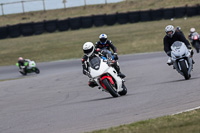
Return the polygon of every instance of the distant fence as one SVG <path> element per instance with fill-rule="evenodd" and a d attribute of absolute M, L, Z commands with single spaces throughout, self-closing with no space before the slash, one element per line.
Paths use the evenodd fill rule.
<path fill-rule="evenodd" d="M 0 3 L 0 11 L 1 11 L 0 15 L 10 14 L 17 13 L 19 12 L 15 12 L 15 11 L 11 13 L 5 13 L 5 7 L 7 7 L 9 5 L 13 6 L 17 6 L 17 9 L 14 10 L 20 10 L 19 13 L 23 12 L 21 13 L 29 12 L 35 10 L 33 11 L 45 10 L 43 11 L 48 10 L 49 8 L 47 9 L 46 6 L 48 7 L 48 3 L 51 1 L 48 0 L 19 0 L 15 2 Z M 54 8 L 51 7 L 50 9 L 55 9 L 67 8 L 66 4 L 67 4 L 69 8 L 70 7 L 72 6 L 73 8 L 73 3 L 72 5 L 68 5 L 68 0 L 59 0 L 61 1 L 56 1 L 56 4 L 60 6 L 57 6 L 52 4 Z M 79 4 L 75 6 L 88 6 L 86 5 L 92 4 L 87 1 L 89 0 L 80 0 L 78 1 L 76 0 Z M 32 3 L 30 4 L 37 2 L 37 5 L 39 5 L 39 7 L 34 7 L 34 9 L 30 10 L 32 9 L 26 9 L 28 8 L 28 4 L 27 6 L 26 3 Z M 110 3 L 109 0 L 102 0 L 102 3 L 100 4 L 105 4 Z M 119 0 L 116 2 L 125 1 L 123 0 Z M 61 6 L 62 4 L 63 6 L 62 8 Z M 95 2 L 92 3 L 95 4 Z M 10 8 L 11 9 L 13 10 L 14 9 Z M 12 11 L 10 10 L 9 10 L 7 11 Z M 81 3 L 83 4 L 80 4 Z M 30 8 L 30 5 L 29 7 Z"/>
<path fill-rule="evenodd" d="M 185 17 L 185 16 L 189 17 L 193 16 L 200 15 L 200 5 L 190 7 L 186 6 L 182 7 L 178 7 L 162 9 L 151 10 L 139 11 L 134 11 L 125 13 L 105 14 L 100 15 L 96 15 L 81 17 L 69 18 L 62 20 L 52 20 L 39 22 L 35 22 L 27 23 L 23 24 L 9 25 L 2 27 L 0 27 L 0 39 L 4 39 L 9 37 L 13 38 L 23 36 L 39 35 L 45 32 L 51 33 L 56 31 L 60 31 L 75 30 L 82 28 L 89 28 L 93 26 L 98 27 L 105 25 L 113 25 L 117 23 L 119 24 L 134 23 L 138 22 L 151 21 L 164 19 L 177 18 Z"/>
<path fill-rule="evenodd" d="M 46 10 L 45 7 L 45 0 L 24 0 L 22 1 L 13 2 L 5 3 L 1 3 L 0 6 L 1 4 L 1 9 L 2 15 L 5 15 L 4 10 L 4 6 L 7 5 L 20 4 L 21 4 L 22 12 L 25 13 L 26 12 L 25 9 L 24 3 L 29 2 L 41 1 L 43 4 L 43 10 L 45 11 Z"/>

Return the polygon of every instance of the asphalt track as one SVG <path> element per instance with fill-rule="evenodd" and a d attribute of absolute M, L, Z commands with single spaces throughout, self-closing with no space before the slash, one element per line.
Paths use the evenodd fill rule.
<path fill-rule="evenodd" d="M 16 66 L 0 67 L 0 80 L 11 79 L 6 81 L 0 81 L 0 133 L 77 133 L 107 128 L 146 119 L 172 114 L 200 106 L 200 59 L 200 55 L 195 53 L 194 58 L 195 62 L 191 80 L 186 80 L 171 67 L 166 65 L 167 58 L 164 53 L 159 52 L 157 53 L 137 54 L 120 56 L 119 62 L 123 73 L 126 74 L 126 85 L 128 89 L 128 92 L 126 96 L 116 98 L 112 98 L 110 94 L 101 91 L 96 88 L 89 88 L 87 84 L 88 78 L 82 74 L 81 60 L 69 60 L 44 63 L 37 63 L 42 73 L 38 75 L 34 74 L 30 74 L 24 77 L 19 74 Z"/>

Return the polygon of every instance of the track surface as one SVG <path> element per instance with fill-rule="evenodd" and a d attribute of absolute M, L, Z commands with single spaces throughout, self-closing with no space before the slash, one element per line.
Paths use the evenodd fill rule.
<path fill-rule="evenodd" d="M 199 62 L 200 55 L 196 54 L 194 56 L 195 61 L 194 68 L 191 79 L 187 81 L 170 66 L 166 65 L 167 58 L 165 54 L 157 52 L 159 53 L 140 54 L 120 56 L 119 62 L 123 73 L 126 74 L 126 85 L 128 89 L 128 94 L 125 96 L 116 98 L 112 98 L 110 94 L 101 91 L 96 88 L 89 88 L 87 84 L 88 78 L 82 74 L 81 60 L 72 60 L 44 63 L 39 63 L 38 66 L 41 71 L 41 75 L 31 74 L 24 77 L 19 74 L 15 66 L 0 67 L 0 80 L 5 79 L 14 79 L 0 82 L 0 133 L 76 133 L 111 127 L 146 119 L 171 114 L 199 106 L 200 96 L 200 60 Z"/>

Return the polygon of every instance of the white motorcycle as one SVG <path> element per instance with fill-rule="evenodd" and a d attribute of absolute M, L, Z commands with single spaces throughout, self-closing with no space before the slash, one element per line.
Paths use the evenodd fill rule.
<path fill-rule="evenodd" d="M 88 76 L 94 80 L 96 81 L 96 82 L 102 90 L 109 93 L 114 97 L 122 96 L 127 94 L 127 89 L 124 83 L 125 82 L 124 79 L 120 78 L 117 73 L 116 71 L 112 66 L 111 68 L 112 62 L 110 62 L 115 60 L 104 60 L 101 58 L 97 56 L 98 57 L 94 57 L 89 61 L 90 63 L 89 72 Z"/>
<path fill-rule="evenodd" d="M 171 52 L 171 59 L 173 63 L 174 68 L 187 80 L 190 79 L 191 75 L 191 72 L 193 68 L 193 65 L 191 55 L 191 51 L 189 51 L 184 43 L 179 41 L 177 41 L 173 43 L 171 47 L 172 51 Z"/>

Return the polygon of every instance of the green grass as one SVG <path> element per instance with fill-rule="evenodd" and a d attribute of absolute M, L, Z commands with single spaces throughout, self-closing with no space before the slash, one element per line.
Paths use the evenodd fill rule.
<path fill-rule="evenodd" d="M 108 26 L 98 27 L 99 28 L 94 27 L 89 29 L 83 29 L 71 31 L 50 33 L 43 34 L 38 36 L 36 35 L 27 37 L 11 38 L 0 40 L 0 65 L 14 65 L 20 55 L 25 58 L 29 58 L 38 62 L 42 62 L 58 60 L 74 58 L 81 58 L 83 55 L 82 49 L 82 45 L 87 41 L 91 41 L 94 43 L 98 41 L 98 37 L 101 33 L 105 33 L 108 35 L 108 39 L 112 40 L 113 44 L 118 48 L 118 54 L 126 54 L 146 52 L 163 51 L 163 38 L 165 34 L 164 29 L 166 25 L 171 24 L 175 26 L 181 26 L 181 27 L 186 35 L 188 34 L 191 27 L 192 26 L 196 28 L 199 33 L 200 26 L 198 22 L 200 21 L 200 17 L 195 17 L 187 18 L 187 21 L 183 18 L 179 19 L 175 19 L 174 21 L 166 20 L 146 22 L 129 24 L 121 25 Z"/>
<path fill-rule="evenodd" d="M 123 2 L 118 3 L 114 3 L 105 5 L 106 4 L 100 5 L 92 5 L 85 7 L 78 7 L 63 9 L 43 11 L 31 12 L 23 14 L 24 13 L 10 15 L 0 16 L 0 26 L 10 25 L 19 23 L 36 22 L 45 20 L 49 20 L 58 19 L 60 20 L 72 17 L 86 16 L 100 14 L 110 14 L 118 12 L 124 12 L 142 10 L 154 9 L 163 8 L 176 7 L 188 5 L 189 6 L 200 4 L 199 0 L 167 0 L 167 3 L 166 0 L 128 0 Z"/>
<path fill-rule="evenodd" d="M 161 117 L 155 119 L 151 119 L 130 124 L 118 126 L 119 127 L 114 127 L 107 129 L 94 131 L 89 133 L 200 133 L 200 109 L 199 109 L 197 110 L 196 110 L 179 114 L 171 116 L 167 116 Z"/>

